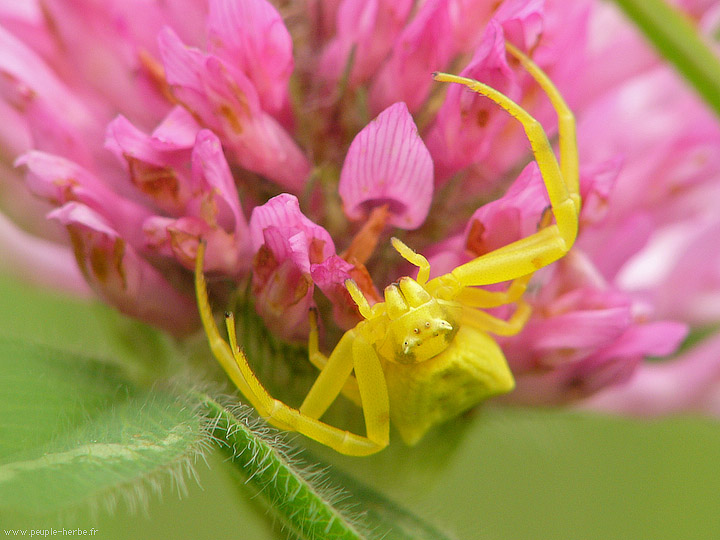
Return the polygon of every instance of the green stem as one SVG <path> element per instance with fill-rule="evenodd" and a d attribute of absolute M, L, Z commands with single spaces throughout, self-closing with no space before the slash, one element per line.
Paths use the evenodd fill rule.
<path fill-rule="evenodd" d="M 333 504 L 333 499 L 337 499 L 337 492 L 325 493 L 306 478 L 317 477 L 317 472 L 303 470 L 280 448 L 278 440 L 270 440 L 261 429 L 253 429 L 246 413 L 237 415 L 208 396 L 200 394 L 202 406 L 211 422 L 213 434 L 231 455 L 247 484 L 267 500 L 279 519 L 301 539 L 360 540 L 369 538 L 348 515 Z"/>
<path fill-rule="evenodd" d="M 614 0 L 644 33 L 651 42 L 666 59 L 675 65 L 676 69 L 690 82 L 702 97 L 720 117 L 720 60 L 699 34 L 695 24 L 684 14 L 662 0 Z"/>

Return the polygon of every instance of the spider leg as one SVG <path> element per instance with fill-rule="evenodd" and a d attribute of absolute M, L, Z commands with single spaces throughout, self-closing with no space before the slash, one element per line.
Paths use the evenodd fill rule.
<path fill-rule="evenodd" d="M 273 425 L 285 430 L 293 430 L 303 434 L 344 454 L 360 456 L 375 453 L 387 446 L 389 437 L 382 438 L 383 430 L 379 425 L 377 408 L 383 406 L 381 396 L 372 396 L 380 402 L 370 404 L 370 410 L 373 414 L 371 422 L 366 420 L 368 434 L 374 438 L 360 436 L 331 426 L 299 411 L 272 397 L 256 377 L 244 354 L 237 346 L 234 322 L 234 318 L 231 313 L 225 314 L 230 343 L 225 342 L 220 335 L 209 303 L 203 271 L 205 244 L 200 242 L 196 259 L 195 276 L 196 293 L 200 315 L 212 352 L 233 382 L 257 411 Z M 363 380 L 375 384 L 378 374 L 365 375 L 366 369 L 360 368 L 363 373 Z M 380 378 L 384 376 L 376 356 Z M 353 358 L 357 362 L 353 347 Z M 389 425 L 384 429 L 389 433 Z M 385 407 L 388 408 L 386 395 Z M 361 393 L 363 397 L 369 392 Z"/>
<path fill-rule="evenodd" d="M 243 353 L 236 353 L 220 335 L 214 320 L 209 302 L 205 280 L 202 271 L 202 263 L 204 256 L 205 245 L 201 242 L 198 247 L 195 281 L 198 305 L 201 318 L 212 353 L 221 365 L 232 381 L 258 412 L 263 416 L 269 417 L 277 407 L 272 399 L 261 385 L 252 372 L 246 360 L 238 362 L 238 354 L 244 357 Z M 290 425 L 281 425 L 278 421 L 273 424 L 284 429 L 290 429 Z"/>
<path fill-rule="evenodd" d="M 574 115 L 560 94 L 558 90 L 543 71 L 530 59 L 512 44 L 508 42 L 505 47 L 514 57 L 518 59 L 525 70 L 530 73 L 549 98 L 556 111 L 558 119 L 560 165 L 562 176 L 575 203 L 579 214 L 580 208 L 579 185 L 579 171 L 578 154 L 576 144 L 576 129 Z"/>
<path fill-rule="evenodd" d="M 511 49 L 512 53 L 519 57 L 530 73 L 547 92 L 561 119 L 560 146 L 564 165 L 562 171 L 541 124 L 519 105 L 498 91 L 480 82 L 462 77 L 439 73 L 434 76 L 439 81 L 459 83 L 493 100 L 521 123 L 527 136 L 547 190 L 556 223 L 548 226 L 525 238 L 518 240 L 453 269 L 451 278 L 440 276 L 429 283 L 430 287 L 441 288 L 443 281 L 451 280 L 460 286 L 484 285 L 514 279 L 531 273 L 564 256 L 573 244 L 577 234 L 580 199 L 578 191 L 577 164 L 577 146 L 574 135 L 574 121 L 571 112 L 556 89 L 539 68 L 517 50 Z M 564 172 L 570 176 L 565 179 Z"/>
<path fill-rule="evenodd" d="M 380 360 L 374 348 L 363 338 L 359 336 L 354 339 L 352 351 L 354 362 L 354 369 L 357 380 L 363 406 L 363 410 L 366 426 L 367 438 L 384 448 L 389 443 L 390 409 L 387 384 Z"/>
<path fill-rule="evenodd" d="M 389 401 L 386 383 L 381 364 L 376 352 L 359 333 L 349 329 L 343 336 L 331 354 L 326 364 L 299 409 L 302 414 L 319 419 L 336 398 L 346 383 L 351 371 L 355 371 L 358 390 L 366 425 L 367 439 L 387 446 L 389 439 Z"/>
<path fill-rule="evenodd" d="M 506 336 L 514 335 L 520 332 L 525 325 L 531 313 L 531 307 L 524 300 L 518 300 L 515 312 L 506 320 L 498 318 L 478 309 L 468 308 L 464 309 L 461 320 L 462 323 L 480 330 L 497 335 Z"/>
<path fill-rule="evenodd" d="M 309 316 L 310 330 L 308 341 L 308 351 L 309 361 L 317 368 L 321 371 L 324 369 L 328 362 L 327 356 L 320 352 L 319 347 L 317 320 L 317 313 L 315 309 L 312 309 Z M 359 390 L 357 385 L 357 381 L 354 376 L 349 375 L 342 389 L 343 394 L 357 405 L 362 407 Z"/>
<path fill-rule="evenodd" d="M 515 302 L 525 292 L 527 285 L 533 274 L 531 273 L 514 279 L 505 291 L 491 291 L 470 287 L 463 287 L 453 299 L 470 307 L 490 308 Z M 427 283 L 430 272 L 430 265 L 427 259 L 413 250 L 394 236 L 391 240 L 393 246 L 402 257 L 419 268 L 418 275 L 416 281 L 421 285 Z"/>
<path fill-rule="evenodd" d="M 335 401 L 347 379 L 352 374 L 354 361 L 352 351 L 354 336 L 351 330 L 343 335 L 333 351 L 299 409 L 301 413 L 316 418 L 320 418 L 331 404 Z"/>
<path fill-rule="evenodd" d="M 419 284 L 423 285 L 428 281 L 430 272 L 430 265 L 427 259 L 413 250 L 396 237 L 392 237 L 391 240 L 392 245 L 401 256 L 409 262 L 419 268 L 416 280 Z"/>
<path fill-rule="evenodd" d="M 345 285 L 351 297 L 357 306 L 360 313 L 365 319 L 372 318 L 373 314 L 371 306 L 358 286 L 352 279 L 346 279 Z"/>
<path fill-rule="evenodd" d="M 455 298 L 456 301 L 466 306 L 478 308 L 491 308 L 515 302 L 522 297 L 533 274 L 527 274 L 512 281 L 506 290 L 502 291 L 492 291 L 471 287 L 466 287 L 462 288 Z"/>

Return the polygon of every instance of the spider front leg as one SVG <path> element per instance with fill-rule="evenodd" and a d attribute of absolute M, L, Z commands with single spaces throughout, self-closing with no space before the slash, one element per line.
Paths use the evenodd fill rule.
<path fill-rule="evenodd" d="M 463 287 L 492 284 L 526 276 L 564 256 L 572 246 L 577 235 L 580 204 L 577 148 L 574 119 L 571 111 L 547 76 L 528 58 L 512 46 L 508 46 L 509 51 L 520 60 L 522 64 L 547 94 L 559 117 L 559 129 L 561 167 L 558 162 L 542 126 L 523 108 L 503 94 L 480 82 L 462 77 L 444 74 L 435 74 L 435 80 L 462 84 L 494 101 L 521 123 L 529 140 L 549 197 L 555 222 L 531 235 L 495 250 L 456 268 L 449 275 L 437 277 L 428 284 L 432 289 L 441 290 L 449 287 L 452 294 L 458 294 Z"/>
<path fill-rule="evenodd" d="M 517 306 L 513 314 L 506 320 L 498 318 L 485 312 L 480 309 L 466 307 L 463 311 L 461 318 L 461 323 L 470 326 L 479 330 L 501 336 L 511 336 L 520 332 L 524 327 L 531 314 L 532 309 L 528 303 L 521 299 L 517 301 Z"/>
<path fill-rule="evenodd" d="M 321 373 L 306 399 L 305 409 L 318 413 L 318 418 L 291 407 L 271 396 L 256 377 L 243 352 L 238 346 L 233 315 L 226 312 L 226 323 L 230 344 L 223 340 L 216 325 L 209 302 L 203 271 L 205 243 L 199 242 L 195 270 L 196 294 L 200 316 L 213 354 L 236 386 L 255 409 L 273 425 L 285 430 L 293 430 L 303 434 L 344 454 L 359 456 L 375 453 L 387 446 L 389 437 L 389 424 L 387 390 L 379 360 L 373 349 L 361 339 L 355 339 L 350 335 L 338 353 L 331 356 L 328 366 L 328 376 Z M 337 376 L 348 372 L 348 357 L 357 377 L 365 414 L 368 437 L 363 437 L 329 425 L 319 420 L 319 416 L 336 397 L 345 381 Z"/>
<path fill-rule="evenodd" d="M 366 426 L 367 439 L 385 447 L 389 441 L 389 402 L 387 386 L 380 361 L 374 349 L 364 338 L 361 333 L 352 328 L 345 333 L 329 357 L 326 364 L 299 409 L 301 413 L 316 418 L 321 417 L 337 397 L 345 385 L 352 371 L 354 372 Z"/>
<path fill-rule="evenodd" d="M 481 308 L 489 308 L 509 304 L 517 301 L 525 291 L 532 274 L 528 274 L 514 279 L 505 291 L 490 291 L 468 287 L 459 287 L 449 295 L 453 299 L 467 306 Z M 393 237 L 390 242 L 402 257 L 419 268 L 416 281 L 423 286 L 427 283 L 430 273 L 430 265 L 427 259 L 413 250 L 397 238 Z M 433 295 L 437 290 L 431 287 L 430 290 Z"/>
<path fill-rule="evenodd" d="M 319 338 L 317 318 L 317 312 L 314 307 L 309 314 L 309 326 L 310 328 L 308 340 L 308 356 L 309 360 L 318 370 L 322 371 L 328 363 L 328 358 L 319 349 Z M 357 381 L 354 376 L 349 375 L 342 389 L 343 395 L 352 401 L 358 406 L 362 406 L 359 390 L 357 385 Z"/>

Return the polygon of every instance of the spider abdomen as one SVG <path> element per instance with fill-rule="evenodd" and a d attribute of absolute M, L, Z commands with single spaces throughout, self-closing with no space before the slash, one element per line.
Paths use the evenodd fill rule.
<path fill-rule="evenodd" d="M 458 415 L 489 397 L 511 391 L 516 384 L 500 347 L 488 334 L 464 325 L 459 329 L 451 342 L 443 352 L 424 362 L 412 364 L 404 364 L 382 360 L 389 394 L 391 419 L 406 443 L 412 445 L 419 441 L 429 429 Z"/>

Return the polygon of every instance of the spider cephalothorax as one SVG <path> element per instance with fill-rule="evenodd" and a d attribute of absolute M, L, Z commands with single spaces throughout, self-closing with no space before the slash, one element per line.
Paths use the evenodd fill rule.
<path fill-rule="evenodd" d="M 516 118 L 524 127 L 548 193 L 554 222 L 543 222 L 538 232 L 471 260 L 448 273 L 429 280 L 430 267 L 426 259 L 395 238 L 392 244 L 402 257 L 419 268 L 416 280 L 406 276 L 385 289 L 384 301 L 371 306 L 353 281 L 345 283 L 364 320 L 345 333 L 328 357 L 319 351 L 315 313 L 311 313 L 309 359 L 321 372 L 298 410 L 270 396 L 255 376 L 237 342 L 232 313 L 225 316 L 230 343 L 223 341 L 215 324 L 208 300 L 203 271 L 204 244 L 200 244 L 196 264 L 196 287 L 200 313 L 212 351 L 235 384 L 262 416 L 275 426 L 299 432 L 348 455 L 368 455 L 387 446 L 391 419 L 406 442 L 415 443 L 433 426 L 450 419 L 488 397 L 510 391 L 515 384 L 501 349 L 490 335 L 513 335 L 522 329 L 531 311 L 521 297 L 533 272 L 564 256 L 576 239 L 580 206 L 574 117 L 550 79 L 528 58 L 508 43 L 508 49 L 546 92 L 558 114 L 560 164 L 541 125 L 516 103 L 484 83 L 452 75 L 435 74 L 438 81 L 459 83 L 490 98 Z M 363 408 L 367 435 L 360 436 L 322 422 L 320 418 L 341 392 Z M 515 303 L 515 312 L 506 320 L 489 315 L 484 309 Z M 508 281 L 512 284 L 504 291 L 489 291 L 478 287 Z"/>
<path fill-rule="evenodd" d="M 441 303 L 412 278 L 404 277 L 385 289 L 384 313 L 372 314 L 366 324 L 376 327 L 374 333 L 380 337 L 373 345 L 381 358 L 403 364 L 411 364 L 427 360 L 439 354 L 448 347 L 458 330 L 457 318 L 453 315 L 450 307 Z"/>

